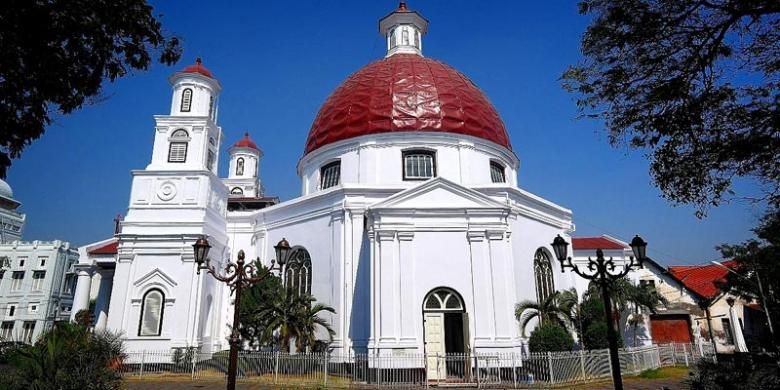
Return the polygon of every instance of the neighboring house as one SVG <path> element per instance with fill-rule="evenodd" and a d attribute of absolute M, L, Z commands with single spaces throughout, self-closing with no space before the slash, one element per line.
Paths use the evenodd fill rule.
<path fill-rule="evenodd" d="M 722 292 L 718 284 L 724 280 L 729 271 L 725 268 L 714 264 L 690 266 L 672 266 L 665 268 L 650 260 L 638 274 L 640 283 L 654 284 L 656 288 L 670 303 L 666 307 L 659 307 L 657 315 L 651 317 L 651 332 L 654 343 L 682 342 L 699 341 L 711 342 L 709 321 L 712 325 L 712 333 L 718 353 L 734 352 L 733 336 L 738 325 L 751 349 L 757 349 L 768 336 L 766 318 L 758 305 Z M 740 324 L 731 324 L 728 315 L 729 309 L 728 298 L 734 298 L 734 305 Z M 734 267 L 734 261 L 725 261 L 720 263 L 727 267 Z"/>
<path fill-rule="evenodd" d="M 0 270 L 0 339 L 18 340 L 29 343 L 33 342 L 41 332 L 51 327 L 54 322 L 68 320 L 71 311 L 73 294 L 76 282 L 72 267 L 78 260 L 78 252 L 66 241 L 35 241 L 29 242 L 15 241 L 11 243 L 0 244 L 0 255 L 9 258 L 10 266 Z"/>

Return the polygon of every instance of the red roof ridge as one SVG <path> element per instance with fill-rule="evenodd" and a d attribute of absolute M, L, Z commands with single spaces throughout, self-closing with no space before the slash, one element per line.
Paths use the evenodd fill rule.
<path fill-rule="evenodd" d="M 113 241 L 95 248 L 88 251 L 88 254 L 93 255 L 116 255 L 118 252 L 118 240 Z"/>
<path fill-rule="evenodd" d="M 617 250 L 630 248 L 626 243 L 616 238 L 606 235 L 600 235 L 602 236 L 579 237 L 572 237 L 572 248 L 575 250 L 599 249 L 606 250 Z"/>

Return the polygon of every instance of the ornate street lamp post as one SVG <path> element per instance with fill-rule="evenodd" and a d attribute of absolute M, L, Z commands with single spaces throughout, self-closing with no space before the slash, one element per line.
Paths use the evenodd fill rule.
<path fill-rule="evenodd" d="M 618 350 L 617 335 L 612 316 L 611 301 L 608 289 L 610 283 L 628 274 L 631 270 L 640 268 L 646 256 L 647 243 L 637 235 L 630 243 L 634 256 L 630 257 L 630 261 L 626 264 L 616 264 L 611 257 L 605 258 L 601 249 L 597 249 L 595 259 L 588 257 L 588 264 L 582 264 L 584 269 L 572 262 L 572 258 L 568 256 L 568 243 L 558 234 L 552 244 L 556 256 L 561 266 L 561 273 L 566 268 L 571 268 L 573 272 L 585 279 L 596 282 L 600 288 L 604 305 L 607 324 L 607 334 L 609 346 L 611 368 L 614 388 L 618 390 L 623 389 Z"/>
<path fill-rule="evenodd" d="M 236 381 L 238 351 L 241 341 L 239 332 L 240 320 L 240 303 L 242 290 L 260 282 L 273 272 L 276 260 L 272 260 L 272 265 L 265 273 L 258 275 L 254 264 L 245 264 L 245 255 L 243 250 L 239 250 L 237 263 L 229 262 L 225 265 L 224 272 L 217 271 L 210 263 L 208 253 L 211 247 L 206 237 L 200 237 L 193 246 L 198 275 L 203 268 L 216 279 L 228 285 L 235 294 L 234 305 L 234 314 L 231 335 L 229 341 L 230 346 L 228 372 L 227 390 L 235 390 Z M 274 248 L 281 269 L 287 258 L 290 248 L 289 243 L 283 238 Z"/>

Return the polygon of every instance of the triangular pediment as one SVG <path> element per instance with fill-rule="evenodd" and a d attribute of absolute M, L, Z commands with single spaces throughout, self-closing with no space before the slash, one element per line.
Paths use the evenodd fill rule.
<path fill-rule="evenodd" d="M 134 286 L 138 287 L 147 284 L 152 281 L 157 281 L 172 287 L 175 287 L 177 284 L 173 279 L 158 268 L 155 269 L 141 277 L 134 282 Z"/>
<path fill-rule="evenodd" d="M 508 208 L 508 205 L 499 202 L 479 192 L 439 177 L 430 180 L 418 186 L 400 192 L 370 207 L 372 209 L 445 209 Z"/>

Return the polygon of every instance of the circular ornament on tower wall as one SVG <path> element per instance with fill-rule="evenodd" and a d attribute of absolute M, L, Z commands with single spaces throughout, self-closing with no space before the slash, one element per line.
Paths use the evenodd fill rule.
<path fill-rule="evenodd" d="M 158 198 L 164 201 L 169 201 L 173 199 L 176 195 L 177 191 L 176 187 L 174 183 L 170 181 L 167 181 L 162 183 L 158 189 L 157 194 Z"/>

